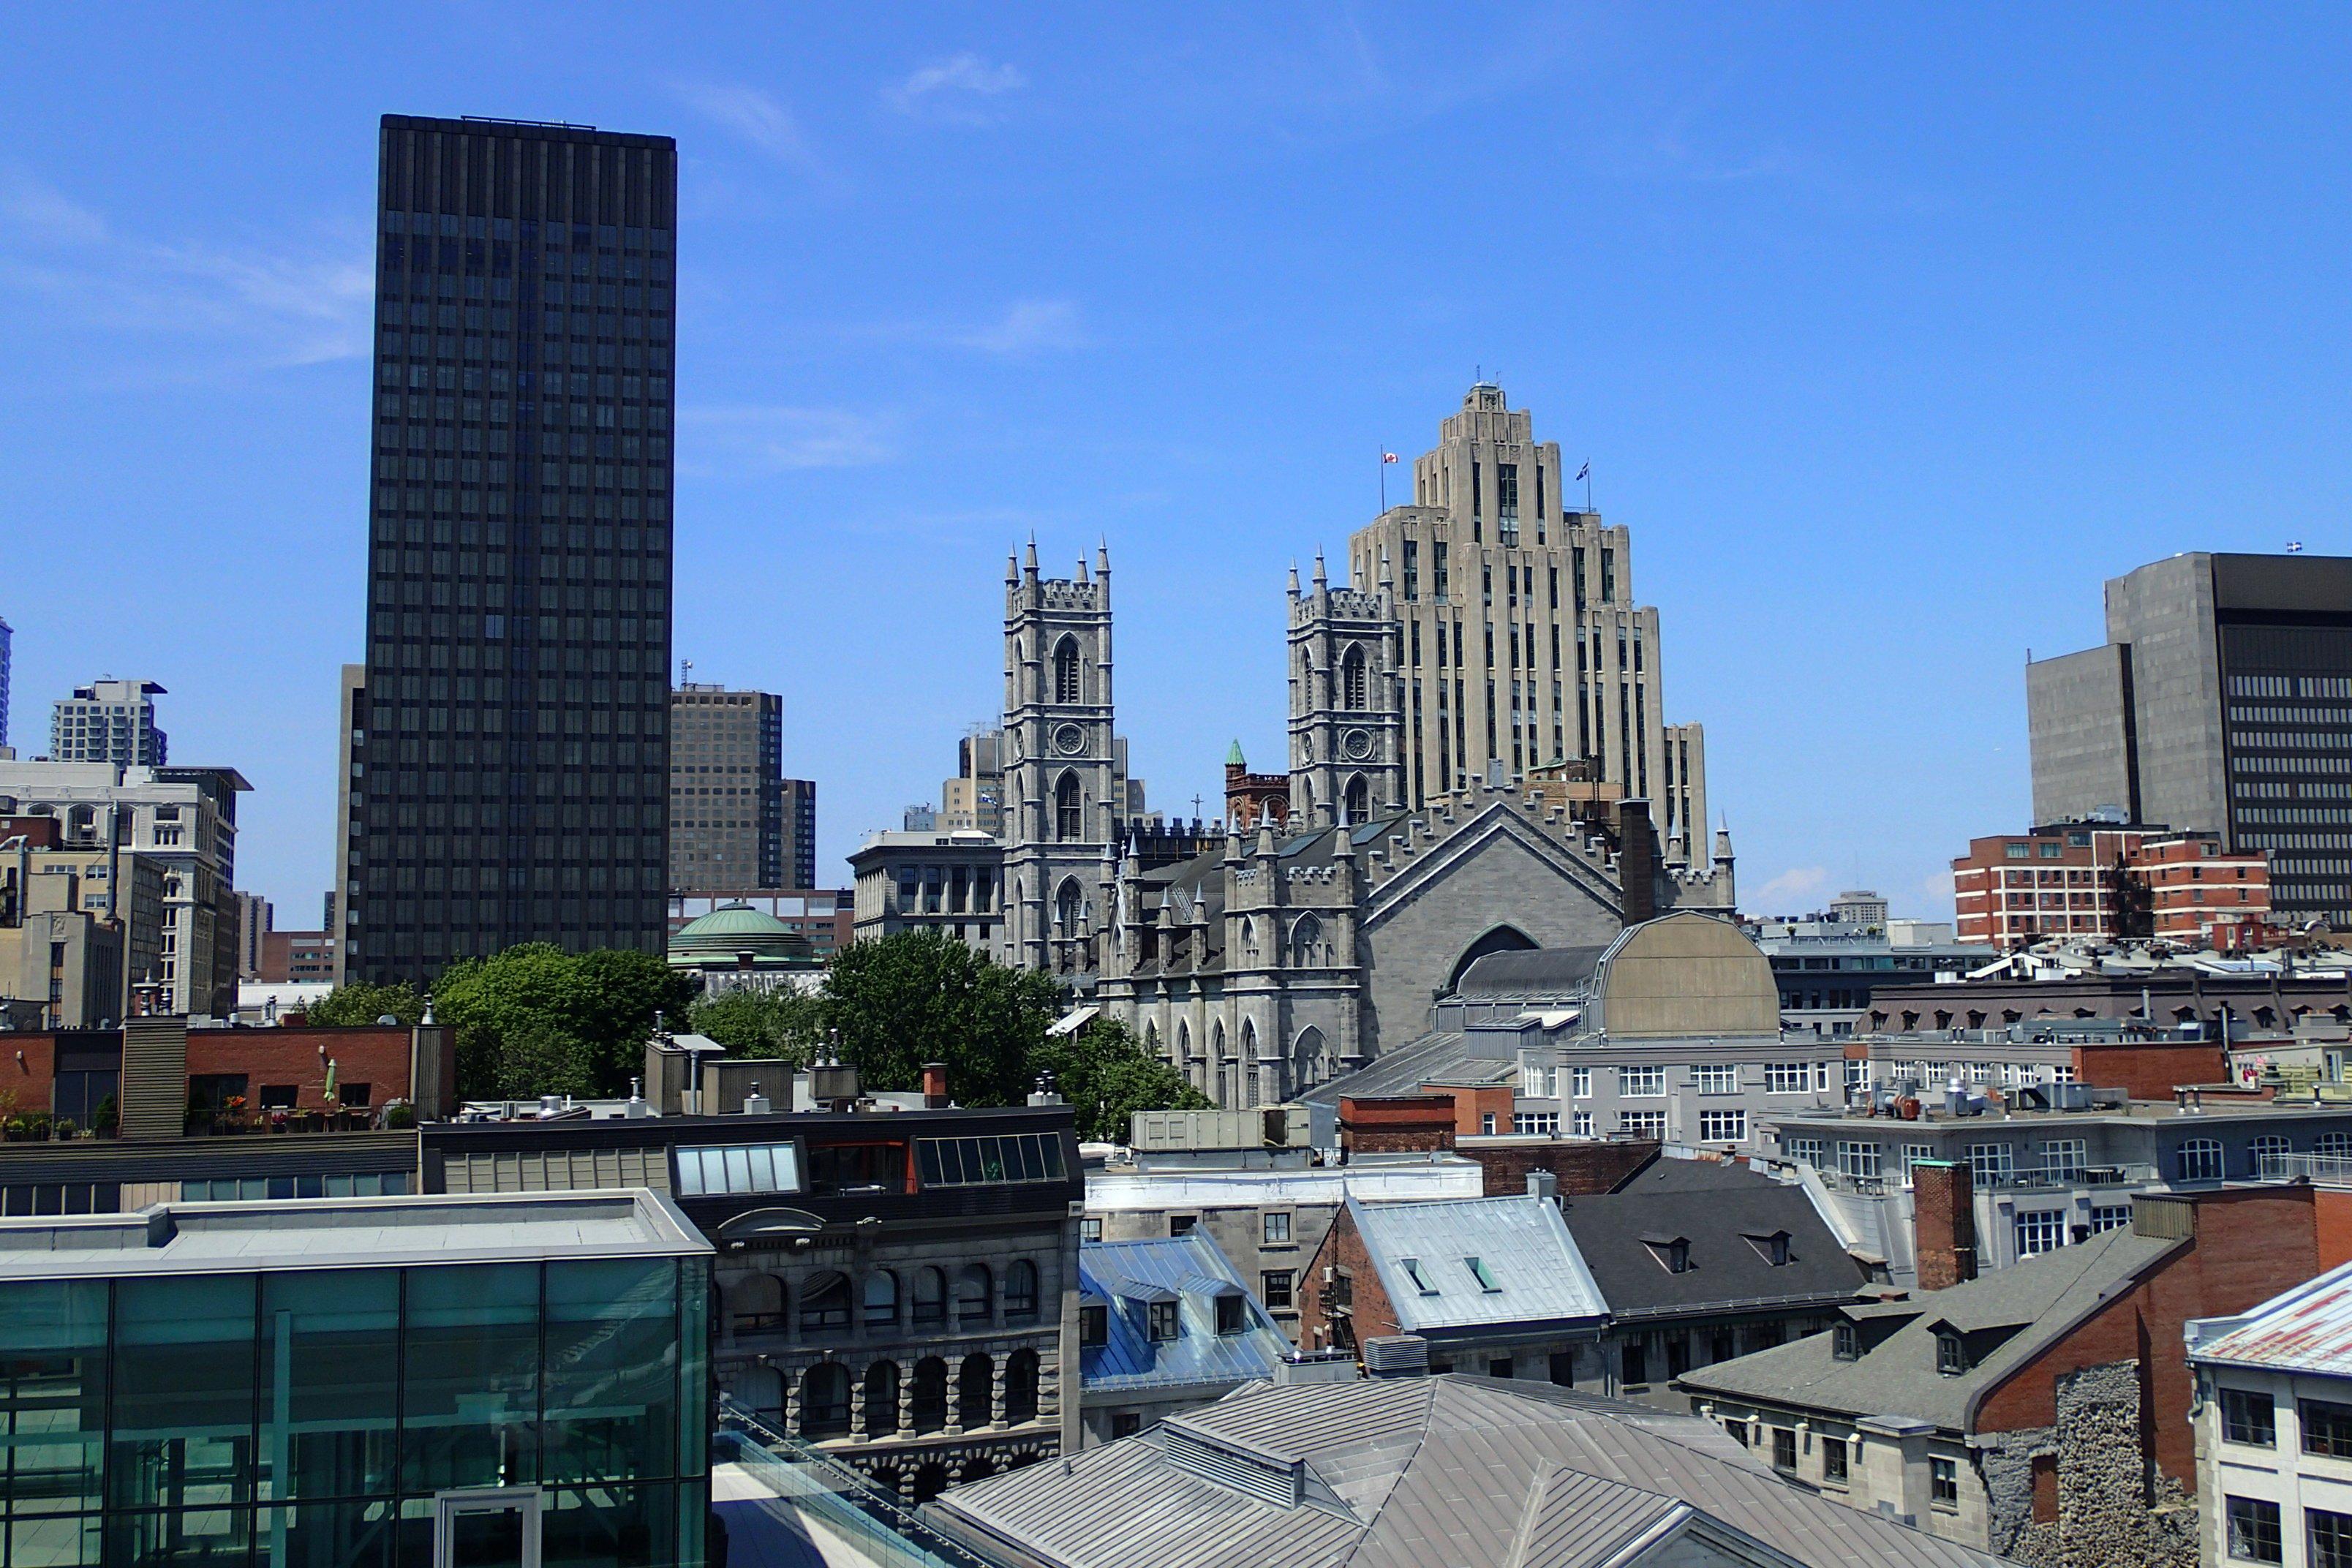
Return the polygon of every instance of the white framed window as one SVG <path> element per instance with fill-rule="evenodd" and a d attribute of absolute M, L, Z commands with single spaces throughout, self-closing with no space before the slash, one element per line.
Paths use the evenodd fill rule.
<path fill-rule="evenodd" d="M 1914 1166 L 1923 1162 L 1928 1162 L 1936 1159 L 1935 1146 L 1929 1143 L 1907 1142 L 1902 1145 L 1902 1156 L 1903 1169 L 1906 1177 Z"/>
<path fill-rule="evenodd" d="M 2071 1180 L 2079 1178 L 2087 1163 L 2087 1143 L 2081 1137 L 2046 1140 L 2042 1146 L 2042 1167 L 2045 1174 L 2052 1179 Z"/>
<path fill-rule="evenodd" d="M 1593 1077 L 1592 1068 L 1587 1065 L 1572 1068 L 1571 1074 L 1572 1097 L 1578 1099 L 1589 1099 L 1592 1097 L 1593 1088 Z"/>
<path fill-rule="evenodd" d="M 1738 1068 L 1733 1064 L 1701 1064 L 1696 1069 L 1696 1088 L 1701 1094 L 1735 1094 L 1739 1089 Z"/>
<path fill-rule="evenodd" d="M 1802 1164 L 1821 1168 L 1824 1163 L 1824 1142 L 1822 1138 L 1811 1136 L 1798 1136 L 1784 1139 L 1784 1148 L 1789 1159 Z"/>
<path fill-rule="evenodd" d="M 2266 1175 L 2265 1159 L 2281 1159 L 2292 1153 L 2293 1146 L 2290 1138 L 2278 1134 L 2262 1134 L 2251 1139 L 2249 1146 L 2250 1173 L 2257 1177 Z"/>
<path fill-rule="evenodd" d="M 1706 1110 L 1700 1112 L 1700 1137 L 1703 1142 L 1745 1142 L 1748 1135 L 1748 1115 L 1745 1110 Z"/>
<path fill-rule="evenodd" d="M 1663 1110 L 1627 1111 L 1620 1112 L 1620 1131 L 1630 1136 L 1664 1140 L 1666 1133 L 1666 1113 Z"/>
<path fill-rule="evenodd" d="M 1817 1091 L 1826 1091 L 1831 1086 L 1831 1064 L 1826 1059 L 1814 1063 L 1814 1087 Z"/>
<path fill-rule="evenodd" d="M 1643 1067 L 1622 1067 L 1618 1068 L 1620 1095 L 1628 1098 L 1664 1097 L 1666 1092 L 1665 1069 L 1662 1065 Z"/>
<path fill-rule="evenodd" d="M 1806 1092 L 1811 1081 L 1810 1068 L 1806 1063 L 1769 1063 L 1765 1068 L 1765 1087 L 1768 1093 L 1785 1094 Z"/>
<path fill-rule="evenodd" d="M 1871 1081 L 1871 1063 L 1866 1059 L 1849 1059 L 1844 1062 L 1844 1081 L 1849 1088 L 1866 1087 Z"/>
<path fill-rule="evenodd" d="M 2066 1215 L 2063 1210 L 2021 1211 L 2015 1217 L 2015 1233 L 2019 1258 L 2025 1258 L 2054 1250 L 2067 1244 Z"/>
<path fill-rule="evenodd" d="M 1515 1112 L 1513 1120 L 1513 1133 L 1519 1135 L 1556 1136 L 1559 1131 L 1560 1119 L 1557 1112 Z"/>
<path fill-rule="evenodd" d="M 1971 1143 L 1969 1150 L 1969 1163 L 1974 1184 L 1980 1187 L 2010 1183 L 2013 1176 L 2013 1157 L 2011 1146 L 2005 1142 Z"/>
<path fill-rule="evenodd" d="M 1544 1066 L 1531 1063 L 1523 1065 L 1521 1071 L 1521 1094 L 1532 1098 L 1548 1098 L 1551 1092 L 1552 1076 Z"/>
<path fill-rule="evenodd" d="M 2222 1146 L 2218 1140 L 2200 1138 L 2184 1141 L 2177 1152 L 2177 1179 L 2183 1181 L 2219 1181 L 2224 1173 Z"/>
<path fill-rule="evenodd" d="M 1881 1173 L 1881 1146 L 1874 1141 L 1842 1141 L 1837 1144 L 1838 1170 L 1843 1175 L 1861 1179 L 1877 1178 Z"/>
<path fill-rule="evenodd" d="M 2127 1227 L 2131 1222 L 2131 1208 L 2129 1205 L 2094 1205 L 2090 1216 L 2090 1229 L 2095 1234 Z"/>
<path fill-rule="evenodd" d="M 1594 1136 L 1594 1119 L 1591 1111 L 1579 1110 L 1573 1113 L 1573 1135 L 1580 1138 L 1591 1138 Z"/>

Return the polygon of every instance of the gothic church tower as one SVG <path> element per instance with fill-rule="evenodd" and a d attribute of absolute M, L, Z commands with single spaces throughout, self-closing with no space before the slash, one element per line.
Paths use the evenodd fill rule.
<path fill-rule="evenodd" d="M 1082 556 L 1074 579 L 1041 579 L 1034 540 L 1021 561 L 1007 560 L 1003 733 L 1004 872 L 1003 963 L 1076 976 L 1094 972 L 1092 932 L 1108 929 L 1113 913 L 1101 901 L 1109 894 L 1110 847 L 1128 811 L 1126 770 L 1113 727 L 1110 570 L 1106 543 L 1098 552 L 1091 579 Z"/>
<path fill-rule="evenodd" d="M 1318 553 L 1310 591 L 1301 595 L 1295 567 L 1289 582 L 1289 702 L 1291 824 L 1302 830 L 1337 822 L 1360 824 L 1404 806 L 1404 738 L 1401 679 L 1402 631 L 1385 555 L 1381 560 L 1379 585 L 1373 590 L 1329 587 L 1323 558 Z"/>

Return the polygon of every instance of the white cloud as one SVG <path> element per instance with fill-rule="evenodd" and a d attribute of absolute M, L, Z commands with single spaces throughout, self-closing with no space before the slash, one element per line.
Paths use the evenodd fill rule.
<path fill-rule="evenodd" d="M 747 86 L 731 84 L 674 82 L 672 90 L 683 103 L 774 161 L 814 176 L 826 174 L 788 107 L 771 95 Z"/>
<path fill-rule="evenodd" d="M 59 321 L 128 336 L 237 342 L 230 355 L 261 365 L 309 364 L 359 356 L 367 351 L 373 275 L 364 229 L 303 248 L 280 250 L 157 243 L 119 237 L 102 216 L 39 183 L 18 175 L 0 180 L 0 237 L 14 244 L 0 249 L 0 279 L 17 292 L 44 299 Z M 37 242 L 50 253 L 37 262 L 26 253 Z"/>
<path fill-rule="evenodd" d="M 1013 302 L 1000 320 L 950 334 L 950 341 L 959 346 L 1004 357 L 1019 357 L 1044 352 L 1076 349 L 1085 345 L 1078 306 L 1073 300 L 1029 300 Z"/>
<path fill-rule="evenodd" d="M 904 81 L 884 90 L 884 100 L 900 112 L 963 124 L 985 124 L 996 117 L 986 106 L 989 101 L 1028 86 L 1024 74 L 1009 63 L 991 65 L 975 53 L 967 52 L 917 68 Z"/>
<path fill-rule="evenodd" d="M 1819 893 L 1828 886 L 1828 871 L 1822 867 L 1801 867 L 1789 869 L 1763 884 L 1754 895 L 1754 908 L 1760 912 L 1796 912 L 1791 905 Z"/>
<path fill-rule="evenodd" d="M 101 216 L 77 204 L 47 184 L 17 171 L 0 178 L 0 218 L 9 229 L 24 237 L 55 244 L 91 244 L 104 239 L 108 229 Z"/>
<path fill-rule="evenodd" d="M 859 467 L 885 461 L 894 455 L 892 419 L 851 411 L 783 406 L 719 406 L 680 410 L 679 465 L 689 471 L 708 475 L 744 476 L 807 469 Z"/>

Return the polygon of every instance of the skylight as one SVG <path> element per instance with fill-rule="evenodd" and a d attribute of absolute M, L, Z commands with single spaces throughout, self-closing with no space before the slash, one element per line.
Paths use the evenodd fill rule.
<path fill-rule="evenodd" d="M 1498 1293 L 1502 1288 L 1480 1258 L 1474 1256 L 1464 1257 L 1463 1262 L 1483 1291 L 1489 1293 Z"/>
<path fill-rule="evenodd" d="M 1423 1274 L 1421 1262 L 1417 1258 L 1400 1258 L 1400 1264 L 1420 1293 L 1424 1296 L 1435 1296 L 1441 1293 L 1433 1282 Z"/>

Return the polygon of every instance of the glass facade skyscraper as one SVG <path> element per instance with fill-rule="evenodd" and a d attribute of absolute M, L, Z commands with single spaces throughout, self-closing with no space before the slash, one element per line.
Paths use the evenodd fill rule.
<path fill-rule="evenodd" d="M 541 123 L 384 116 L 382 126 L 366 664 L 350 700 L 343 915 L 347 979 L 429 982 L 447 963 L 530 941 L 659 952 L 665 940 L 676 158 L 671 139 Z"/>

